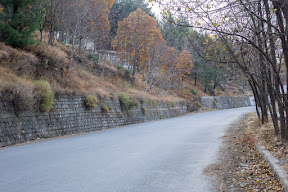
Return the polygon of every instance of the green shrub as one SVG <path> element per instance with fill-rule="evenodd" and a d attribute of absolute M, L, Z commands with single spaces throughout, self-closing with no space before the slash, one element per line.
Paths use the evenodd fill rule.
<path fill-rule="evenodd" d="M 173 107 L 171 108 L 175 107 L 175 103 L 171 101 L 172 102 L 167 102 L 168 109 L 169 108 L 170 108 Z"/>
<path fill-rule="evenodd" d="M 174 107 L 175 107 L 175 103 L 174 102 L 170 102 L 171 106 Z"/>
<path fill-rule="evenodd" d="M 195 95 L 198 93 L 193 89 L 192 88 L 191 92 L 194 96 Z"/>
<path fill-rule="evenodd" d="M 54 67 L 54 68 L 59 66 L 58 62 L 55 56 L 51 56 L 48 58 L 48 62 L 47 63 L 49 67 Z"/>
<path fill-rule="evenodd" d="M 130 99 L 126 94 L 122 93 L 121 95 L 120 93 L 119 99 L 121 107 L 124 111 L 128 111 L 130 108 Z"/>
<path fill-rule="evenodd" d="M 120 66 L 119 64 L 115 67 L 119 70 L 125 71 L 125 68 L 121 65 Z"/>
<path fill-rule="evenodd" d="M 44 112 L 49 112 L 51 108 L 54 103 L 54 93 L 49 83 L 50 82 L 48 82 L 44 80 L 36 80 L 34 83 L 36 94 L 39 95 L 40 105 L 40 110 Z"/>
<path fill-rule="evenodd" d="M 148 100 L 144 99 L 145 98 L 140 98 L 140 100 L 139 100 L 141 104 L 145 104 L 149 103 Z"/>
<path fill-rule="evenodd" d="M 130 70 L 126 69 L 125 68 L 125 72 L 124 70 L 126 76 L 130 75 Z"/>
<path fill-rule="evenodd" d="M 152 101 L 152 104 L 154 108 L 158 108 L 158 102 L 156 101 Z"/>
<path fill-rule="evenodd" d="M 145 115 L 146 115 L 146 113 L 147 111 L 145 106 L 142 106 L 141 109 L 142 114 Z"/>
<path fill-rule="evenodd" d="M 138 107 L 139 105 L 139 103 L 137 99 L 135 98 L 130 98 L 130 109 L 134 107 Z"/>
<path fill-rule="evenodd" d="M 119 99 L 122 110 L 127 111 L 133 108 L 134 107 L 138 107 L 139 105 L 139 103 L 136 98 L 131 98 L 125 94 L 123 92 L 121 95 L 120 93 Z"/>
<path fill-rule="evenodd" d="M 213 106 L 216 107 L 217 105 L 217 101 L 215 100 L 213 100 Z"/>
<path fill-rule="evenodd" d="M 88 54 L 87 59 L 92 62 L 96 65 L 98 64 L 99 60 L 99 59 L 98 55 L 92 54 Z"/>
<path fill-rule="evenodd" d="M 102 103 L 101 108 L 102 112 L 108 114 L 109 112 L 109 108 L 106 103 Z"/>
<path fill-rule="evenodd" d="M 93 95 L 88 95 L 86 98 L 85 105 L 86 103 L 87 108 L 90 108 L 91 109 L 96 107 L 98 102 L 97 97 Z"/>
<path fill-rule="evenodd" d="M 199 102 L 196 102 L 195 105 L 197 108 L 201 108 L 202 106 L 203 105 Z"/>

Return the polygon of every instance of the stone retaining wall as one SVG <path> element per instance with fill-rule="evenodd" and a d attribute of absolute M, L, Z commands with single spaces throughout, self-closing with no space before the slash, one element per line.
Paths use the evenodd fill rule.
<path fill-rule="evenodd" d="M 98 98 L 98 103 L 96 108 L 88 110 L 85 106 L 85 97 L 81 96 L 70 96 L 64 95 L 56 97 L 50 113 L 39 113 L 29 111 L 17 112 L 13 106 L 13 103 L 10 102 L 0 94 L 0 147 L 2 147 L 39 139 L 67 135 L 82 133 L 110 128 L 120 126 L 173 117 L 178 116 L 198 109 L 194 105 L 183 102 L 174 103 L 156 102 L 143 102 L 139 104 L 139 106 L 127 111 L 122 111 L 119 99 L 102 99 Z M 198 99 L 201 105 L 208 108 L 212 108 L 223 109 L 239 107 L 250 106 L 250 100 L 248 96 L 246 97 L 202 97 Z M 101 107 L 102 103 L 106 103 L 109 108 L 109 113 L 102 112 Z"/>
<path fill-rule="evenodd" d="M 155 103 L 142 103 L 137 107 L 126 112 L 122 110 L 118 99 L 98 99 L 98 103 L 96 108 L 89 110 L 85 108 L 85 97 L 77 96 L 59 96 L 55 99 L 55 103 L 52 108 L 50 113 L 38 113 L 27 111 L 16 113 L 15 114 L 13 104 L 6 101 L 0 96 L 0 147 L 31 141 L 40 138 L 49 138 L 58 136 L 74 134 L 99 130 L 114 127 L 148 121 L 173 117 L 187 113 L 186 103 L 182 102 L 176 103 L 167 103 L 161 102 Z M 106 103 L 109 108 L 109 113 L 102 112 L 101 107 L 102 103 Z"/>
<path fill-rule="evenodd" d="M 227 109 L 231 108 L 244 107 L 251 106 L 250 98 L 249 96 L 233 97 L 229 97 L 211 96 L 207 96 L 205 97 L 200 97 L 199 99 L 199 103 L 204 107 L 218 109 Z"/>

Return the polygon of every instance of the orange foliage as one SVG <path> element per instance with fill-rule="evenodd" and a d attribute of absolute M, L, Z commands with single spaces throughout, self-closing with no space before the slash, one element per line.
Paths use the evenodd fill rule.
<path fill-rule="evenodd" d="M 113 47 L 117 52 L 120 58 L 125 61 L 129 62 L 134 68 L 134 70 L 140 70 L 144 68 L 147 63 L 149 58 L 154 50 L 155 46 L 160 44 L 164 44 L 165 42 L 159 29 L 157 28 L 155 19 L 147 14 L 139 8 L 134 12 L 130 13 L 128 17 L 122 21 L 119 22 L 118 27 L 117 35 L 113 42 Z"/>
<path fill-rule="evenodd" d="M 186 74 L 190 74 L 192 67 L 193 67 L 192 56 L 189 52 L 190 51 L 184 50 L 179 54 L 178 58 L 176 58 L 175 63 L 175 68 L 177 71 L 179 76 L 184 76 Z"/>
<path fill-rule="evenodd" d="M 90 24 L 91 24 L 93 32 L 92 35 L 91 35 L 94 40 L 96 40 L 98 45 L 99 45 L 98 49 L 104 48 L 100 46 L 108 37 L 110 29 L 110 27 L 108 15 L 113 5 L 115 0 L 91 0 L 90 6 L 91 10 L 91 11 L 89 15 Z"/>

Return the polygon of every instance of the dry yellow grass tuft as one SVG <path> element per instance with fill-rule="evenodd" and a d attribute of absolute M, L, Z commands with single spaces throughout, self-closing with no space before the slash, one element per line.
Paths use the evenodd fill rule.
<path fill-rule="evenodd" d="M 0 66 L 0 91 L 4 91 L 4 90 L 13 88 L 14 87 L 20 87 L 24 85 L 26 86 L 33 87 L 33 81 L 30 80 L 25 78 L 22 78 L 16 75 L 11 69 L 3 67 Z"/>

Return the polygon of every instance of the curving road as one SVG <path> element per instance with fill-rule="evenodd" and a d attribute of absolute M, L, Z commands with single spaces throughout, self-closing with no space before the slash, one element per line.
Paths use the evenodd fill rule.
<path fill-rule="evenodd" d="M 175 118 L 128 126 L 88 134 L 56 139 L 19 146 L 0 149 L 0 192 L 7 192 L 198 192 L 215 191 L 209 186 L 209 181 L 202 173 L 202 169 L 214 162 L 221 142 L 219 138 L 224 135 L 225 130 L 229 125 L 242 117 L 245 113 L 253 111 L 255 107 L 242 108 L 209 112 L 194 114 Z"/>

